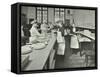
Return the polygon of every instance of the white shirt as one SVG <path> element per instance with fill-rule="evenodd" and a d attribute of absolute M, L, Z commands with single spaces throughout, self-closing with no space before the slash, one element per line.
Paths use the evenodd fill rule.
<path fill-rule="evenodd" d="M 47 25 L 46 24 L 42 24 L 41 26 L 41 30 L 47 30 Z"/>
<path fill-rule="evenodd" d="M 38 36 L 40 36 L 40 34 L 36 28 L 35 27 L 36 24 L 33 24 L 32 28 L 30 29 L 31 35 L 31 37 Z"/>

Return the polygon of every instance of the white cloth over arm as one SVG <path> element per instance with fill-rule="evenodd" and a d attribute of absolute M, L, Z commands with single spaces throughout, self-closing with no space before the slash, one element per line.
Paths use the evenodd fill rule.
<path fill-rule="evenodd" d="M 24 37 L 24 33 L 22 29 L 21 32 L 21 36 Z"/>
<path fill-rule="evenodd" d="M 23 26 L 21 26 L 21 37 L 24 37 Z"/>

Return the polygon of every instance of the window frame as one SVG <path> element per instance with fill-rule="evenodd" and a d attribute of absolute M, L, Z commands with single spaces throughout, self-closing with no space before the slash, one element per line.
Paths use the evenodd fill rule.
<path fill-rule="evenodd" d="M 59 17 L 57 18 L 61 19 L 61 12 L 65 13 L 64 14 L 64 19 L 63 17 L 64 21 L 62 22 L 65 22 L 65 16 L 66 16 L 65 12 L 65 8 L 59 8 L 58 9 L 60 10 L 55 10 L 56 9 L 58 8 L 55 8 L 54 7 L 54 20 L 56 18 L 56 14 L 55 16 L 56 12 L 59 12 Z M 62 9 L 64 10 L 62 12 L 61 9 Z"/>
<path fill-rule="evenodd" d="M 48 7 L 39 7 L 42 9 L 38 9 L 38 7 L 36 7 L 36 19 L 37 19 L 38 15 L 37 16 L 38 13 L 37 12 L 40 11 L 41 11 L 41 19 L 40 17 L 41 21 L 38 23 L 43 23 L 43 16 L 44 18 L 43 12 L 46 11 L 47 13 L 47 19 L 46 17 L 47 21 L 48 24 L 48 21 Z M 47 8 L 47 9 L 43 9 L 43 8 Z"/>

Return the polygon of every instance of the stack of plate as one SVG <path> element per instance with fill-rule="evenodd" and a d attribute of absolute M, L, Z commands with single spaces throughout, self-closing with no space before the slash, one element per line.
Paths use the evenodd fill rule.
<path fill-rule="evenodd" d="M 90 34 L 92 33 L 88 30 L 84 30 L 84 34 L 88 36 L 92 35 Z"/>
<path fill-rule="evenodd" d="M 37 44 L 32 44 L 33 49 L 37 49 L 35 50 L 41 49 L 46 47 L 46 44 L 44 43 L 35 43 Z"/>

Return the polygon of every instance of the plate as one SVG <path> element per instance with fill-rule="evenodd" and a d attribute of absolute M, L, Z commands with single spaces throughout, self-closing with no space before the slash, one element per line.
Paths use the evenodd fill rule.
<path fill-rule="evenodd" d="M 35 44 L 32 44 L 33 49 L 35 49 L 36 50 L 45 48 L 47 46 L 43 43 L 39 43 Z"/>

